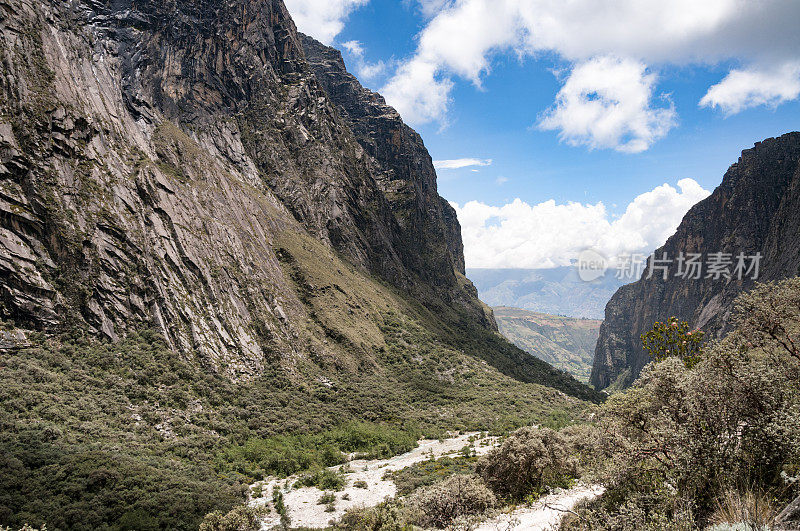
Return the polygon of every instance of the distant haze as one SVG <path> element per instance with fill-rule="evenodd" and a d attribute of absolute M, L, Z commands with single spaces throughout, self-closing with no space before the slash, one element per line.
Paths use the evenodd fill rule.
<path fill-rule="evenodd" d="M 617 289 L 625 283 L 615 277 L 613 271 L 606 272 L 606 276 L 592 282 L 581 281 L 574 267 L 564 266 L 550 269 L 467 269 L 466 274 L 478 290 L 480 299 L 491 306 L 509 306 L 547 314 L 596 319 L 603 319 L 605 305 Z"/>

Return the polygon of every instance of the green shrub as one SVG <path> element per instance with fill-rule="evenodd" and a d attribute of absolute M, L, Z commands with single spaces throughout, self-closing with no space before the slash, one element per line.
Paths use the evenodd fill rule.
<path fill-rule="evenodd" d="M 233 470 L 249 476 L 261 478 L 265 475 L 275 475 L 283 477 L 316 467 L 327 467 L 344 463 L 344 453 L 358 453 L 367 458 L 384 458 L 413 449 L 421 435 L 419 430 L 412 428 L 404 429 L 386 425 L 351 422 L 314 435 L 282 435 L 263 439 L 259 438 L 247 440 L 244 444 L 226 449 L 217 459 L 217 467 L 221 470 Z"/>
<path fill-rule="evenodd" d="M 479 478 L 473 476 L 455 475 L 431 486 L 420 489 L 409 497 L 408 504 L 411 518 L 416 525 L 427 527 L 445 528 L 458 518 L 479 515 L 485 512 L 497 503 L 494 495 Z"/>
<path fill-rule="evenodd" d="M 622 529 L 621 521 L 632 518 L 644 528 L 657 528 L 661 521 L 682 522 L 683 528 L 713 524 L 737 525 L 749 519 L 754 529 L 767 524 L 772 507 L 787 503 L 796 492 L 784 482 L 800 465 L 800 359 L 794 346 L 800 327 L 800 278 L 777 283 L 761 285 L 737 299 L 732 319 L 734 328 L 729 335 L 706 348 L 700 361 L 690 369 L 681 357 L 670 357 L 647 367 L 631 389 L 612 396 L 602 408 L 599 424 L 603 429 L 598 445 L 613 450 L 603 481 L 608 488 L 602 499 L 582 513 L 586 521 L 605 522 L 597 529 Z M 585 529 L 579 520 L 565 526 L 570 529 Z"/>
<path fill-rule="evenodd" d="M 478 461 L 477 472 L 491 489 L 499 496 L 514 500 L 520 500 L 530 494 L 540 495 L 548 488 L 567 486 L 576 473 L 577 461 L 572 455 L 566 441 L 559 433 L 547 428 L 540 428 L 523 427 L 511 434 L 500 447 L 492 450 Z"/>
<path fill-rule="evenodd" d="M 318 499 L 317 504 L 320 505 L 324 505 L 334 503 L 336 502 L 336 495 L 331 492 L 326 492 Z"/>
<path fill-rule="evenodd" d="M 318 469 L 303 475 L 299 478 L 295 484 L 295 488 L 302 487 L 315 487 L 321 490 L 332 490 L 337 491 L 343 489 L 346 483 L 346 480 L 343 474 L 333 470 L 325 468 L 326 469 Z"/>
<path fill-rule="evenodd" d="M 335 529 L 350 531 L 409 531 L 411 528 L 404 515 L 402 508 L 396 502 L 388 501 L 369 508 L 357 508 L 349 509 L 340 519 L 335 526 Z"/>
<path fill-rule="evenodd" d="M 687 322 L 672 317 L 666 322 L 655 322 L 651 330 L 641 335 L 642 347 L 657 361 L 662 361 L 669 357 L 675 357 L 681 359 L 687 368 L 691 368 L 697 364 L 701 358 L 703 349 L 703 339 L 704 333 L 689 326 Z"/>
<path fill-rule="evenodd" d="M 476 457 L 465 458 L 461 457 L 455 458 L 443 457 L 436 460 L 425 460 L 391 473 L 390 476 L 397 488 L 398 495 L 403 496 L 407 495 L 421 487 L 428 486 L 456 474 L 469 475 L 475 473 Z"/>
<path fill-rule="evenodd" d="M 225 514 L 220 511 L 216 511 L 206 515 L 199 527 L 199 531 L 259 531 L 261 528 L 261 519 L 264 513 L 263 509 L 244 505 L 235 508 Z"/>

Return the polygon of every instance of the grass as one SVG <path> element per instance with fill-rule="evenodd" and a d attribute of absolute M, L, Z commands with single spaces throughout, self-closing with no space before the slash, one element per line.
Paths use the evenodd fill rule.
<path fill-rule="evenodd" d="M 443 457 L 439 459 L 423 461 L 397 471 L 389 473 L 397 488 L 398 495 L 403 496 L 410 494 L 419 488 L 431 485 L 456 474 L 474 474 L 478 457 L 466 457 Z"/>
<path fill-rule="evenodd" d="M 548 388 L 507 379 L 479 360 L 455 355 L 444 347 L 423 343 L 422 331 L 407 326 L 398 318 L 389 337 L 390 349 L 400 355 L 399 340 L 418 344 L 411 350 L 419 360 L 387 363 L 385 370 L 335 377 L 331 386 L 310 379 L 292 380 L 283 368 L 271 367 L 257 380 L 236 383 L 169 350 L 159 334 L 146 330 L 131 334 L 114 345 L 74 334 L 55 337 L 33 334 L 29 337 L 35 346 L 3 357 L 0 363 L 0 507 L 2 525 L 46 525 L 51 529 L 75 528 L 196 529 L 206 512 L 227 511 L 244 500 L 248 484 L 267 473 L 282 475 L 325 466 L 341 459 L 342 453 L 360 453 L 370 457 L 385 457 L 411 448 L 418 436 L 439 437 L 445 429 L 507 430 L 520 425 L 543 422 L 560 407 L 576 418 L 584 413 L 587 405 Z"/>

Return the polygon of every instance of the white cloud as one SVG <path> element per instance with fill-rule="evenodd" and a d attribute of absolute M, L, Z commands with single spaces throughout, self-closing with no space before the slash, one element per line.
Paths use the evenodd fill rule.
<path fill-rule="evenodd" d="M 683 179 L 677 182 L 679 190 L 666 183 L 638 196 L 628 205 L 624 214 L 613 220 L 602 203 L 584 204 L 573 202 L 559 204 L 551 200 L 531 206 L 519 199 L 497 208 L 477 201 L 471 201 L 462 206 L 451 202 L 456 211 L 461 225 L 467 266 L 475 268 L 543 268 L 567 265 L 585 248 L 594 248 L 610 258 L 627 253 L 649 253 L 663 243 L 674 232 L 690 206 L 710 195 L 693 179 Z"/>
<path fill-rule="evenodd" d="M 369 0 L 285 0 L 286 5 L 299 31 L 310 36 L 329 46 L 344 27 L 344 21 L 353 10 L 369 2 Z"/>
<path fill-rule="evenodd" d="M 574 68 L 556 97 L 556 103 L 540 120 L 539 127 L 544 130 L 558 130 L 561 139 L 572 145 L 586 145 L 592 148 L 612 148 L 619 151 L 631 153 L 645 151 L 656 140 L 664 136 L 676 124 L 676 114 L 672 106 L 656 108 L 652 106 L 652 96 L 657 76 L 646 71 L 646 66 L 641 62 L 609 56 L 603 56 L 583 62 Z"/>
<path fill-rule="evenodd" d="M 386 85 L 379 91 L 390 105 L 396 108 L 406 122 L 413 124 L 425 123 L 437 120 L 443 123 L 450 99 L 449 95 L 454 83 L 448 78 L 436 79 L 437 65 L 420 60 L 413 60 L 401 65 Z"/>
<path fill-rule="evenodd" d="M 498 186 L 502 186 L 504 184 L 509 181 L 509 179 L 503 176 L 500 176 L 496 178 L 495 182 Z"/>
<path fill-rule="evenodd" d="M 458 159 L 440 160 L 433 161 L 434 167 L 439 170 L 444 169 L 457 169 L 475 166 L 488 166 L 492 164 L 492 159 L 462 158 Z"/>
<path fill-rule="evenodd" d="M 483 77 L 490 73 L 493 56 L 510 52 L 521 58 L 551 53 L 573 65 L 609 55 L 648 65 L 708 64 L 733 59 L 755 70 L 765 65 L 797 60 L 800 55 L 800 34 L 795 26 L 800 14 L 800 1 L 768 0 L 757 2 L 744 0 L 612 0 L 605 2 L 594 0 L 420 0 L 424 12 L 432 16 L 420 33 L 415 53 L 401 64 L 381 91 L 411 124 L 446 120 L 454 78 L 460 77 L 480 86 Z M 793 91 L 782 91 L 765 95 L 768 102 L 783 101 Z M 633 117 L 632 129 L 641 130 L 641 113 Z M 663 127 L 653 127 L 649 128 L 659 133 Z M 631 97 L 639 97 L 639 93 L 633 90 Z"/>
<path fill-rule="evenodd" d="M 423 15 L 427 18 L 433 17 L 452 1 L 450 0 L 419 0 L 418 2 L 420 9 Z"/>
<path fill-rule="evenodd" d="M 747 108 L 763 105 L 774 107 L 782 103 L 796 99 L 800 94 L 800 61 L 786 63 L 772 69 L 734 69 L 719 83 L 712 86 L 700 102 L 700 106 L 719 108 L 728 115 L 737 113 Z"/>
<path fill-rule="evenodd" d="M 363 57 L 365 52 L 364 48 L 360 41 L 355 40 L 351 40 L 346 42 L 342 43 L 342 47 L 349 52 L 354 55 L 359 57 Z"/>
<path fill-rule="evenodd" d="M 382 60 L 372 63 L 365 60 L 366 51 L 361 42 L 356 40 L 352 40 L 342 43 L 342 47 L 354 58 L 356 63 L 355 70 L 358 78 L 366 81 L 370 81 L 383 74 L 386 69 L 386 65 Z"/>

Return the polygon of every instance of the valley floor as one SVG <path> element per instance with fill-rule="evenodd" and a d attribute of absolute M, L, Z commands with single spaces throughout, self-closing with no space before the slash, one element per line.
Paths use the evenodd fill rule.
<path fill-rule="evenodd" d="M 285 479 L 273 478 L 258 482 L 250 488 L 261 486 L 262 496 L 251 500 L 251 504 L 256 506 L 268 504 L 272 497 L 273 489 L 284 489 L 284 501 L 293 527 L 325 528 L 331 520 L 337 520 L 349 509 L 356 507 L 371 507 L 397 494 L 396 484 L 386 473 L 397 471 L 425 460 L 458 455 L 459 451 L 466 446 L 473 446 L 477 455 L 483 455 L 496 446 L 498 439 L 494 437 L 482 437 L 481 432 L 469 432 L 451 438 L 440 440 L 422 439 L 412 451 L 386 459 L 365 460 L 357 459 L 331 469 L 338 470 L 345 466 L 347 483 L 344 489 L 336 493 L 335 510 L 327 513 L 325 504 L 318 504 L 318 500 L 326 492 L 314 487 L 304 487 L 297 489 L 291 487 L 300 477 L 294 476 Z M 280 517 L 273 511 L 265 518 L 263 529 L 269 529 L 280 523 Z M 366 483 L 366 489 L 354 486 L 360 482 Z"/>
<path fill-rule="evenodd" d="M 486 436 L 479 432 L 467 432 L 454 437 L 440 440 L 422 439 L 412 451 L 386 459 L 356 459 L 330 469 L 345 472 L 346 485 L 341 491 L 335 492 L 335 509 L 331 510 L 318 500 L 327 492 L 315 487 L 292 488 L 299 476 L 281 479 L 272 477 L 251 485 L 251 490 L 261 491 L 261 496 L 250 499 L 251 506 L 270 506 L 275 488 L 283 493 L 284 501 L 292 527 L 311 528 L 325 528 L 342 517 L 347 510 L 355 508 L 373 507 L 397 494 L 397 487 L 390 473 L 428 460 L 459 456 L 465 447 L 471 447 L 473 455 L 484 455 L 497 446 L 500 441 L 498 437 Z M 581 485 L 558 491 L 542 498 L 533 504 L 515 507 L 480 524 L 476 531 L 494 531 L 499 529 L 540 530 L 551 529 L 558 525 L 564 515 L 580 502 L 592 499 L 602 494 L 603 487 L 596 485 Z M 280 525 L 280 517 L 273 507 L 261 523 L 264 531 L 275 528 Z"/>

